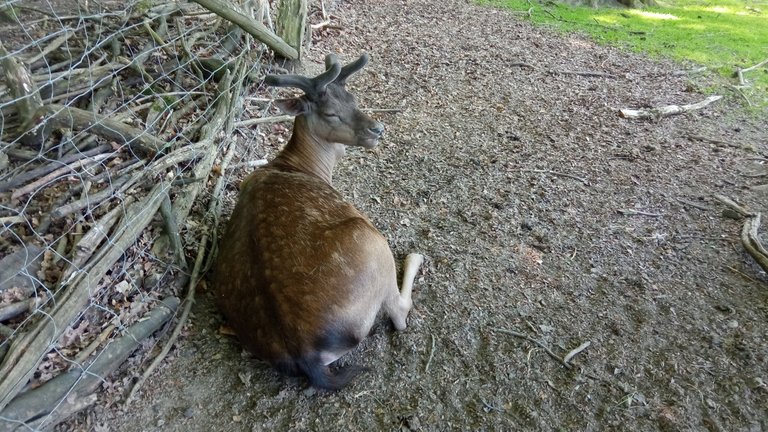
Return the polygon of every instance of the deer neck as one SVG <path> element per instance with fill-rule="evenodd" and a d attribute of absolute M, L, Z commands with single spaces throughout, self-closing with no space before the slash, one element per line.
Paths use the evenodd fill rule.
<path fill-rule="evenodd" d="M 303 115 L 296 117 L 291 138 L 285 147 L 275 159 L 272 165 L 284 167 L 317 176 L 331 185 L 334 167 L 339 159 L 345 155 L 344 145 L 318 139 L 310 134 L 307 127 L 306 119 Z"/>

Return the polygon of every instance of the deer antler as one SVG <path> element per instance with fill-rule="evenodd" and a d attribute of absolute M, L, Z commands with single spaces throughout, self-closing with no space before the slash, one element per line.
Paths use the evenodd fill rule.
<path fill-rule="evenodd" d="M 369 59 L 368 54 L 362 54 L 357 60 L 347 65 L 342 68 L 340 74 L 336 77 L 335 81 L 340 85 L 344 86 L 346 84 L 346 80 L 349 76 L 363 68 L 367 63 Z M 326 58 L 326 64 L 328 63 L 328 59 L 331 55 Z"/>
<path fill-rule="evenodd" d="M 267 85 L 277 87 L 294 87 L 302 90 L 310 100 L 317 100 L 319 96 L 323 94 L 327 85 L 335 80 L 339 75 L 342 69 L 337 60 L 333 57 L 329 64 L 329 58 L 333 55 L 329 55 L 326 59 L 326 71 L 314 78 L 309 78 L 299 75 L 269 75 L 265 76 L 264 81 Z"/>

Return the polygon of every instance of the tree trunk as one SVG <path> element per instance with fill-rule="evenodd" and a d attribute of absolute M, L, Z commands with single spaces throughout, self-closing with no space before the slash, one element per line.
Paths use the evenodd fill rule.
<path fill-rule="evenodd" d="M 278 12 L 276 22 L 276 33 L 281 38 L 291 47 L 297 51 L 299 60 L 301 60 L 301 51 L 305 29 L 307 14 L 307 0 L 281 0 L 278 6 Z"/>

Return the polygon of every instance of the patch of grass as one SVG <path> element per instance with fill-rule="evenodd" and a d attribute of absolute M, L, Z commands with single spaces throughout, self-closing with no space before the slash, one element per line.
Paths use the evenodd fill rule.
<path fill-rule="evenodd" d="M 633 51 L 680 60 L 688 60 L 698 63 L 716 71 L 725 77 L 733 84 L 738 84 L 738 79 L 732 77 L 736 69 L 752 66 L 768 58 L 768 0 L 674 0 L 662 5 L 640 9 L 574 7 L 547 1 L 539 3 L 522 0 L 480 0 L 483 4 L 503 7 L 522 12 L 530 11 L 530 18 L 534 23 L 547 25 L 566 32 L 577 31 L 586 33 L 598 42 L 624 47 Z M 751 87 L 742 91 L 757 106 L 768 107 L 768 69 L 764 67 L 744 75 Z"/>

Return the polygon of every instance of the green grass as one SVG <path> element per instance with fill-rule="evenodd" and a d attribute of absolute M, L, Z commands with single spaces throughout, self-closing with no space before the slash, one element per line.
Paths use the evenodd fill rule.
<path fill-rule="evenodd" d="M 523 0 L 479 0 L 484 4 L 503 7 L 524 12 L 531 9 L 531 19 L 534 23 L 547 25 L 566 32 L 576 31 L 586 33 L 598 42 L 620 46 L 633 51 L 645 53 L 653 56 L 692 61 L 719 72 L 725 79 L 721 84 L 734 94 L 736 90 L 726 84 L 738 84 L 738 79 L 733 77 L 735 69 L 749 67 L 768 59 L 768 1 L 730 0 L 674 0 L 658 6 L 639 9 L 573 7 L 546 1 L 540 3 Z M 768 71 L 766 67 L 744 74 L 751 87 L 741 91 L 745 97 L 738 96 L 746 103 L 745 96 L 753 104 L 764 107 L 768 105 Z"/>

